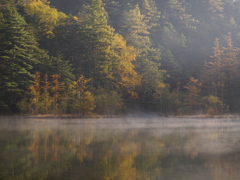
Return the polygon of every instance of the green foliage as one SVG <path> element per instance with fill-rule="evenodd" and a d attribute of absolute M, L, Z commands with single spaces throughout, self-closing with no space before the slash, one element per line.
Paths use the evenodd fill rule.
<path fill-rule="evenodd" d="M 128 11 L 125 11 L 122 17 L 120 34 L 122 34 L 127 40 L 128 44 L 137 48 L 142 49 L 143 49 L 150 45 L 149 38 L 147 35 L 149 34 L 148 29 L 148 27 L 144 21 L 144 15 L 142 15 L 140 9 L 138 5 L 137 5 L 134 7 L 135 8 Z"/>
<path fill-rule="evenodd" d="M 94 99 L 91 93 L 91 92 L 88 91 L 90 82 L 91 82 L 91 79 L 86 79 L 82 74 L 78 79 L 77 81 L 72 81 L 69 85 L 67 92 L 66 96 L 65 94 L 65 99 L 64 103 L 67 103 L 66 107 L 68 107 L 67 113 L 68 112 L 74 114 L 87 115 L 92 114 L 93 111 L 95 107 L 95 104 Z"/>
<path fill-rule="evenodd" d="M 9 0 L 0 0 L 0 108 L 16 112 L 18 101 L 21 109 L 35 113 L 58 113 L 91 114 L 94 110 L 96 97 L 96 113 L 120 113 L 124 107 L 133 109 L 138 108 L 153 111 L 175 114 L 196 112 L 201 111 L 199 101 L 203 96 L 215 95 L 224 103 L 230 105 L 231 110 L 239 110 L 238 96 L 240 97 L 239 49 L 240 41 L 238 29 L 240 24 L 239 17 L 239 2 L 234 2 L 230 0 L 209 0 L 199 1 L 177 0 L 160 1 L 154 0 L 73 0 L 69 2 L 62 0 Z M 72 85 L 76 82 L 80 83 L 78 78 L 91 79 L 79 96 L 73 92 Z M 43 74 L 55 74 L 61 77 L 59 83 L 64 83 L 64 89 L 53 91 L 53 77 Z M 35 71 L 41 72 L 41 89 L 39 93 L 33 80 Z M 201 92 L 194 93 L 193 84 L 196 79 L 202 84 Z M 104 98 L 108 91 L 115 100 L 116 108 Z M 105 109 L 98 105 L 101 101 L 106 102 Z M 105 110 L 110 106 L 114 107 L 113 111 Z M 191 81 L 190 77 L 197 77 Z M 213 56 L 211 50 L 212 45 L 213 47 Z M 180 87 L 180 83 L 186 85 Z M 76 88 L 81 86 L 75 84 Z"/>
<path fill-rule="evenodd" d="M 162 44 L 166 47 L 170 49 L 174 49 L 184 47 L 186 46 L 187 39 L 186 38 L 182 33 L 178 33 L 171 23 L 167 24 L 162 28 L 160 35 L 161 33 L 161 38 Z"/>
<path fill-rule="evenodd" d="M 175 90 L 170 91 L 168 86 L 164 85 L 159 86 L 154 94 L 154 100 L 159 114 L 162 115 L 180 115 L 186 112 L 183 105 L 185 97 L 183 93 L 179 90 L 179 83 L 178 86 Z"/>
<path fill-rule="evenodd" d="M 204 97 L 203 98 L 203 102 L 205 106 L 205 111 L 206 109 L 207 114 L 212 115 L 217 115 L 221 114 L 225 112 L 228 112 L 228 106 L 227 106 L 224 104 L 223 103 L 218 97 L 211 95 L 210 96 Z"/>
<path fill-rule="evenodd" d="M 103 89 L 99 89 L 94 93 L 94 97 L 96 104 L 96 110 L 95 108 L 96 113 L 100 114 L 104 114 L 111 115 L 122 113 L 122 112 L 124 109 L 124 103 L 122 98 L 120 94 L 115 91 L 107 91 Z"/>
<path fill-rule="evenodd" d="M 20 16 L 15 7 L 11 6 L 4 6 L 0 11 L 2 24 L 0 28 L 0 60 L 1 64 L 0 69 L 0 91 L 1 89 L 0 97 L 4 99 L 4 101 L 10 108 L 14 108 L 18 99 L 25 91 L 30 84 L 33 77 L 33 69 L 39 62 L 38 58 L 43 51 L 37 47 L 38 45 L 34 37 L 28 29 L 25 20 Z M 5 98 L 7 95 L 7 99 Z"/>

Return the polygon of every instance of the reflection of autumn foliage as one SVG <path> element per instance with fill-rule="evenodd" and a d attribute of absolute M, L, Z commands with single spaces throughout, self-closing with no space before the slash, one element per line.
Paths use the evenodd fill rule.
<path fill-rule="evenodd" d="M 74 130 L 73 132 L 67 133 L 61 130 L 45 130 L 32 133 L 32 140 L 28 148 L 33 154 L 35 166 L 46 163 L 61 163 L 63 158 L 64 157 L 68 156 L 69 160 L 73 159 L 77 161 L 81 168 L 76 171 L 83 173 L 82 177 L 86 179 L 93 177 L 95 177 L 112 180 L 116 179 L 123 180 L 131 180 L 144 179 L 146 176 L 141 175 L 141 170 L 139 171 L 140 166 L 135 163 L 139 163 L 139 158 L 145 158 L 143 163 L 147 162 L 149 167 L 153 172 L 157 171 L 158 175 L 161 172 L 159 168 L 154 168 L 154 164 L 158 163 L 158 158 L 163 156 L 162 152 L 163 142 L 159 142 L 147 144 L 142 144 L 141 139 L 138 139 L 139 134 L 138 130 L 134 131 L 122 132 L 112 136 L 108 133 L 102 132 L 99 134 L 94 130 L 82 130 L 78 132 Z M 84 172 L 89 165 L 92 169 L 96 169 L 96 171 L 89 174 Z M 142 156 L 143 153 L 155 152 L 152 160 L 149 155 Z M 102 133 L 102 137 L 98 136 Z M 151 147 L 147 147 L 149 144 Z M 72 171 L 75 171 L 74 167 Z M 151 150 L 151 148 L 155 149 Z"/>
<path fill-rule="evenodd" d="M 25 133 L 25 141 L 19 140 L 16 141 L 12 140 L 8 141 L 1 151 L 5 153 L 9 151 L 17 153 L 14 158 L 10 157 L 2 158 L 6 161 L 10 161 L 15 165 L 13 166 L 6 163 L 7 168 L 15 172 L 20 168 L 19 172 L 28 174 L 32 177 L 39 176 L 39 179 L 48 179 L 53 176 L 55 180 L 65 177 L 70 177 L 73 179 L 84 179 L 123 180 L 133 180 L 164 179 L 171 179 L 173 173 L 178 174 L 182 178 L 189 174 L 189 168 L 194 170 L 191 175 L 195 175 L 194 172 L 199 170 L 207 173 L 206 177 L 216 180 L 235 179 L 239 176 L 239 162 L 240 156 L 236 153 L 232 152 L 224 154 L 221 149 L 215 154 L 204 154 L 206 147 L 200 147 L 203 141 L 207 141 L 214 144 L 215 140 L 223 137 L 217 133 L 210 136 L 207 134 L 200 138 L 195 131 L 183 133 L 181 129 L 181 134 L 177 133 L 163 134 L 158 131 L 136 130 L 116 130 L 96 129 L 73 127 L 72 125 L 71 131 L 64 129 L 46 127 Z M 211 151 L 216 151 L 213 144 Z M 0 163 L 0 169 L 3 168 Z M 22 167 L 18 167 L 20 163 Z M 11 169 L 13 167 L 17 169 Z"/>
<path fill-rule="evenodd" d="M 119 143 L 120 153 L 117 159 L 119 164 L 118 163 L 119 167 L 116 176 L 119 178 L 117 179 L 123 180 L 127 179 L 132 180 L 137 179 L 137 170 L 135 166 L 134 165 L 135 159 L 138 154 L 140 149 L 139 144 L 132 142 L 133 143 L 126 142 L 124 142 L 120 144 Z"/>
<path fill-rule="evenodd" d="M 29 145 L 29 150 L 31 150 L 33 152 L 34 156 L 34 157 L 35 161 L 34 159 L 35 164 L 38 164 L 39 162 L 39 138 L 37 134 L 33 134 L 33 140 L 30 146 Z"/>
<path fill-rule="evenodd" d="M 58 132 L 52 131 L 45 131 L 44 134 L 42 134 L 38 132 L 34 132 L 32 136 L 32 141 L 28 148 L 29 150 L 33 152 L 34 160 L 35 164 L 41 163 L 40 162 L 41 160 L 45 162 L 52 161 L 59 161 L 60 156 L 65 152 L 65 148 L 64 143 L 60 140 L 62 140 L 61 135 L 58 134 Z"/>
<path fill-rule="evenodd" d="M 239 162 L 238 164 L 239 155 L 236 154 L 234 158 L 230 159 L 232 160 L 230 161 L 225 157 L 219 156 L 215 156 L 210 158 L 210 162 L 209 160 L 206 164 L 206 165 L 209 169 L 210 167 L 212 171 L 213 180 L 218 180 L 233 179 L 238 179 L 240 174 L 239 173 Z"/>

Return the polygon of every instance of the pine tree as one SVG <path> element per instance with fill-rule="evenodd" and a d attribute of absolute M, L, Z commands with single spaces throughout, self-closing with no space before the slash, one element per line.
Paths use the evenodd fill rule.
<path fill-rule="evenodd" d="M 196 110 L 197 105 L 201 104 L 199 103 L 199 99 L 198 99 L 200 91 L 201 91 L 200 86 L 201 88 L 201 83 L 196 79 L 192 77 L 191 77 L 188 83 L 183 87 L 188 90 L 188 96 L 186 104 L 190 107 L 190 113 L 194 113 Z"/>
<path fill-rule="evenodd" d="M 227 104 L 226 102 L 232 99 L 236 99 L 236 96 L 239 95 L 239 84 L 237 79 L 240 77 L 239 66 L 240 68 L 239 59 L 239 55 L 240 49 L 236 47 L 234 47 L 232 41 L 231 36 L 230 32 L 225 38 L 225 42 L 226 44 L 225 46 L 221 45 L 219 40 L 217 37 L 215 41 L 215 45 L 213 48 L 214 52 L 212 56 L 211 55 L 212 61 L 209 62 L 205 64 L 205 69 L 202 76 L 203 82 L 204 87 L 208 90 L 209 93 L 216 97 L 220 98 L 221 102 Z"/>
<path fill-rule="evenodd" d="M 142 14 L 138 5 L 136 5 L 133 9 L 124 12 L 122 19 L 122 27 L 121 32 L 123 36 L 127 41 L 127 45 L 133 46 L 140 51 L 134 63 L 135 69 L 137 73 L 141 76 L 141 85 L 138 89 L 139 99 L 139 103 L 146 105 L 146 103 L 153 102 L 153 98 L 152 93 L 157 88 L 159 84 L 163 83 L 164 75 L 165 72 L 160 69 L 161 52 L 157 49 L 153 48 L 150 40 L 149 35 L 148 27 L 144 21 L 144 15 Z M 151 106 L 147 105 L 151 108 Z"/>
<path fill-rule="evenodd" d="M 84 7 L 83 11 L 78 16 L 81 23 L 81 31 L 85 34 L 86 38 L 91 41 L 89 43 L 90 47 L 85 47 L 90 49 L 91 51 L 85 53 L 90 53 L 91 55 L 88 54 L 88 68 L 89 66 L 88 75 L 90 77 L 94 77 L 94 80 L 98 82 L 98 84 L 108 84 L 108 80 L 112 78 L 111 72 L 112 60 L 111 55 L 112 57 L 112 52 L 110 51 L 110 47 L 112 40 L 113 42 L 114 29 L 108 25 L 107 14 L 105 10 L 104 5 L 101 0 L 92 0 L 90 5 Z"/>
<path fill-rule="evenodd" d="M 64 91 L 64 84 L 60 82 L 59 81 L 60 75 L 51 75 L 53 78 L 52 88 L 53 94 L 53 99 L 54 113 L 56 114 L 61 113 L 58 110 L 58 108 L 60 104 L 60 103 L 63 99 L 62 98 L 61 92 Z"/>
<path fill-rule="evenodd" d="M 1 64 L 0 69 L 0 86 L 1 92 L 0 96 L 5 102 L 7 104 L 13 108 L 17 101 L 31 83 L 34 75 L 32 71 L 33 67 L 39 63 L 38 59 L 37 59 L 42 51 L 38 47 L 38 45 L 34 37 L 27 28 L 27 24 L 17 11 L 14 6 L 4 6 L 1 10 L 0 15 L 2 23 L 3 22 L 0 28 L 0 60 Z M 8 99 L 4 99 L 5 96 Z"/>
<path fill-rule="evenodd" d="M 144 15 L 142 14 L 138 5 L 136 5 L 133 9 L 124 12 L 122 18 L 122 22 L 121 20 L 122 27 L 120 31 L 120 33 L 127 41 L 128 45 L 134 46 L 135 47 L 139 49 L 143 49 L 149 46 L 150 46 L 150 40 L 148 36 L 149 34 L 148 27 L 144 21 Z"/>

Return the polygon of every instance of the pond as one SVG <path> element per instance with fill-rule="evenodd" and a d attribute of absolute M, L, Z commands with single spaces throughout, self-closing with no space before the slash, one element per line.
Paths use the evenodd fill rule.
<path fill-rule="evenodd" d="M 238 180 L 240 176 L 240 119 L 237 118 L 227 119 L 173 118 L 146 117 L 136 118 L 131 117 L 127 118 L 91 119 L 37 118 L 10 117 L 1 117 L 0 136 L 0 180 L 29 180 L 27 179 L 71 180 L 171 180 Z"/>

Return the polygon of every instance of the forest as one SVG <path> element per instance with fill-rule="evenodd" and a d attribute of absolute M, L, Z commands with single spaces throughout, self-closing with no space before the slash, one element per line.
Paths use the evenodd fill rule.
<path fill-rule="evenodd" d="M 0 114 L 13 114 L 17 113 L 30 114 L 51 114 L 60 115 L 66 114 L 83 116 L 94 115 L 120 115 L 135 112 L 153 112 L 162 115 L 172 115 L 199 114 L 218 115 L 226 113 L 238 113 L 240 106 L 240 0 L 98 0 L 0 0 Z"/>

